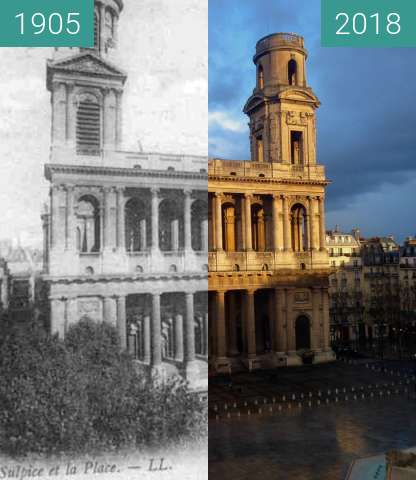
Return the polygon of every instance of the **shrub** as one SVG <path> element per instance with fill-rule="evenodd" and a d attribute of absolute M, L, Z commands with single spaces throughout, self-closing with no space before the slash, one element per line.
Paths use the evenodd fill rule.
<path fill-rule="evenodd" d="M 190 393 L 185 382 L 178 378 L 156 383 L 143 374 L 139 373 L 130 357 L 120 351 L 117 331 L 106 323 L 98 324 L 86 319 L 70 328 L 64 341 L 49 335 L 35 327 L 28 327 L 24 332 L 11 330 L 1 339 L 0 372 L 0 449 L 9 453 L 42 452 L 48 453 L 86 451 L 93 449 L 151 445 L 170 442 L 177 442 L 192 435 L 199 436 L 206 428 L 206 412 L 196 396 Z"/>

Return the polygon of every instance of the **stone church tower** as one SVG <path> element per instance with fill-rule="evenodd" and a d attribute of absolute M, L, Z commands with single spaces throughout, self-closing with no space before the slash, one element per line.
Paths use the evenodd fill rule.
<path fill-rule="evenodd" d="M 44 280 L 47 285 L 51 330 L 63 336 L 70 325 L 86 317 L 96 321 L 106 321 L 117 327 L 123 348 L 128 349 L 143 369 L 164 374 L 178 373 L 186 377 L 196 388 L 205 388 L 207 361 L 207 254 L 208 238 L 206 157 L 122 151 L 122 111 L 123 91 L 127 76 L 116 64 L 117 32 L 124 0 L 95 0 L 95 44 L 93 49 L 58 48 L 47 66 L 47 87 L 51 93 L 52 127 L 50 161 L 45 166 L 45 175 L 50 184 L 49 206 L 43 216 L 44 240 Z"/>
<path fill-rule="evenodd" d="M 257 43 L 254 61 L 256 68 L 256 85 L 243 110 L 250 119 L 251 162 L 211 159 L 209 164 L 210 248 L 209 274 L 210 342 L 210 357 L 213 368 L 220 371 L 241 368 L 243 364 L 250 369 L 286 365 L 297 365 L 311 358 L 316 362 L 324 362 L 334 358 L 329 346 L 328 264 L 326 241 L 324 197 L 328 183 L 323 166 L 316 164 L 316 110 L 320 104 L 306 80 L 306 52 L 303 38 L 297 35 L 280 33 L 265 37 Z"/>

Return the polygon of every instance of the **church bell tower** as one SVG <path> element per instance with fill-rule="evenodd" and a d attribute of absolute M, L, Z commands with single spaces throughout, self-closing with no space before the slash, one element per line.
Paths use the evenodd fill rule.
<path fill-rule="evenodd" d="M 51 94 L 52 116 L 51 149 L 51 163 L 88 164 L 97 164 L 105 152 L 119 150 L 122 139 L 122 98 L 124 85 L 127 77 L 112 61 L 117 43 L 118 20 L 123 8 L 123 0 L 95 0 L 94 15 L 94 47 L 89 49 L 81 48 L 56 48 L 54 54 L 54 58 L 47 63 L 47 87 Z"/>
<path fill-rule="evenodd" d="M 298 35 L 285 33 L 277 33 L 265 37 L 258 41 L 255 55 L 253 60 L 256 66 L 256 85 L 243 110 L 250 118 L 250 132 L 251 158 L 252 162 L 278 163 L 304 166 L 316 164 L 316 131 L 315 112 L 321 103 L 307 84 L 306 75 L 306 66 L 307 52 L 304 46 L 304 38 Z"/>

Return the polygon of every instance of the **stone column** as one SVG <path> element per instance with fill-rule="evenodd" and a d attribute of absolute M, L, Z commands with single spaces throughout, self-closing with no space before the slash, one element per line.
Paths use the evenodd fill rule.
<path fill-rule="evenodd" d="M 287 340 L 287 348 L 289 352 L 295 352 L 296 350 L 295 327 L 294 323 L 295 321 L 293 313 L 294 289 L 289 287 L 286 291 L 286 318 Z"/>
<path fill-rule="evenodd" d="M 67 96 L 66 87 L 65 83 L 57 82 L 53 82 L 52 99 L 52 140 L 53 146 L 58 145 L 63 145 L 66 139 L 66 108 Z"/>
<path fill-rule="evenodd" d="M 201 251 L 206 252 L 208 252 L 208 219 L 204 219 L 201 223 Z"/>
<path fill-rule="evenodd" d="M 116 301 L 114 297 L 105 297 L 103 302 L 104 312 L 104 321 L 113 326 L 117 326 L 117 320 Z"/>
<path fill-rule="evenodd" d="M 145 315 L 143 319 L 143 324 L 144 343 L 143 341 L 144 347 L 144 359 L 143 359 L 145 363 L 150 364 L 151 358 L 151 320 L 149 315 Z"/>
<path fill-rule="evenodd" d="M 272 217 L 273 239 L 273 247 L 275 251 L 280 251 L 281 247 L 279 239 L 280 231 L 279 225 L 280 209 L 280 201 L 281 203 L 280 195 L 273 195 L 273 201 L 272 199 L 273 205 Z"/>
<path fill-rule="evenodd" d="M 152 296 L 152 311 L 151 346 L 151 363 L 152 367 L 157 368 L 161 367 L 162 362 L 161 339 L 161 309 L 160 305 L 161 295 L 160 293 L 154 293 Z"/>
<path fill-rule="evenodd" d="M 67 84 L 67 104 L 66 127 L 66 139 L 69 146 L 75 148 L 76 144 L 76 123 L 77 103 L 74 94 L 74 89 L 76 83 L 72 82 Z"/>
<path fill-rule="evenodd" d="M 245 242 L 247 252 L 252 250 L 252 233 L 251 210 L 251 205 L 252 195 L 246 193 L 244 198 L 245 198 L 244 202 L 245 206 Z"/>
<path fill-rule="evenodd" d="M 116 93 L 116 149 L 120 149 L 122 141 L 122 102 L 123 90 L 117 88 Z"/>
<path fill-rule="evenodd" d="M 191 213 L 192 199 L 191 194 L 193 193 L 189 190 L 185 190 L 184 193 L 184 246 L 186 252 L 192 252 L 192 241 L 191 220 Z"/>
<path fill-rule="evenodd" d="M 312 251 L 316 251 L 317 249 L 315 237 L 315 216 L 314 201 L 313 197 L 308 197 L 309 223 L 309 246 Z"/>
<path fill-rule="evenodd" d="M 104 237 L 103 241 L 104 245 L 103 245 L 106 250 L 110 247 L 110 235 L 111 221 L 110 214 L 111 204 L 110 197 L 111 187 L 105 187 L 103 191 L 104 195 Z"/>
<path fill-rule="evenodd" d="M 322 288 L 322 313 L 323 333 L 322 337 L 324 350 L 326 351 L 330 350 L 330 328 L 329 305 L 329 297 L 327 288 Z"/>
<path fill-rule="evenodd" d="M 105 53 L 106 36 L 105 35 L 106 31 L 105 26 L 105 5 L 104 3 L 100 5 L 100 16 L 100 43 L 99 48 L 101 53 Z"/>
<path fill-rule="evenodd" d="M 324 203 L 324 199 L 323 197 L 319 197 L 319 228 L 320 246 L 320 250 L 323 251 L 326 249 L 326 239 L 325 220 Z"/>
<path fill-rule="evenodd" d="M 182 315 L 178 314 L 177 313 L 174 320 L 175 324 L 175 359 L 178 361 L 182 362 L 184 358 L 184 352 L 183 323 L 183 319 Z"/>
<path fill-rule="evenodd" d="M 64 200 L 61 196 L 65 195 L 64 188 L 62 185 L 53 185 L 50 190 L 51 202 L 51 217 L 52 239 L 52 245 L 54 249 L 58 248 L 63 249 L 65 245 L 66 215 L 66 197 Z M 61 212 L 62 207 L 65 211 Z"/>
<path fill-rule="evenodd" d="M 194 317 L 194 294 L 188 292 L 184 295 L 186 295 L 186 338 L 185 336 L 186 344 L 186 359 L 187 363 L 195 362 L 195 340 Z"/>
<path fill-rule="evenodd" d="M 235 292 L 231 291 L 227 295 L 228 301 L 228 306 L 229 318 L 228 316 L 229 324 L 229 351 L 230 355 L 234 355 L 238 354 L 237 341 L 236 317 L 235 306 Z"/>
<path fill-rule="evenodd" d="M 274 292 L 275 292 L 275 325 L 274 329 L 275 337 L 275 343 L 274 347 L 277 352 L 283 353 L 287 351 L 287 337 L 285 325 L 286 324 L 285 313 L 285 303 L 286 297 L 284 288 L 276 288 Z"/>
<path fill-rule="evenodd" d="M 285 196 L 283 196 L 283 212 L 284 216 L 283 223 L 284 245 L 284 250 L 286 251 L 290 251 L 292 250 L 291 241 L 291 236 L 290 219 L 288 202 L 288 198 Z"/>
<path fill-rule="evenodd" d="M 151 215 L 152 237 L 152 252 L 159 252 L 159 189 L 153 187 L 151 190 L 152 197 L 151 202 Z"/>
<path fill-rule="evenodd" d="M 223 247 L 222 216 L 222 193 L 215 193 L 215 231 L 216 235 L 215 241 L 216 251 L 223 251 Z"/>
<path fill-rule="evenodd" d="M 311 335 L 311 346 L 313 350 L 319 350 L 321 346 L 321 329 L 320 324 L 321 326 L 320 309 L 320 303 L 321 297 L 319 288 L 313 287 L 312 290 L 312 304 L 313 312 L 312 316 Z"/>
<path fill-rule="evenodd" d="M 119 335 L 121 348 L 124 350 L 127 348 L 127 335 L 126 328 L 127 330 L 126 319 L 126 296 L 118 296 L 117 299 L 117 327 Z"/>
<path fill-rule="evenodd" d="M 117 242 L 119 251 L 125 252 L 126 248 L 125 241 L 125 220 L 124 189 L 122 186 L 117 189 L 118 216 L 117 214 Z"/>
<path fill-rule="evenodd" d="M 208 355 L 208 333 L 209 317 L 208 313 L 205 313 L 203 319 L 204 332 L 203 337 L 203 355 L 206 356 Z"/>
<path fill-rule="evenodd" d="M 217 291 L 216 296 L 216 320 L 217 352 L 217 358 L 222 359 L 226 358 L 226 338 L 225 315 L 225 291 Z"/>
<path fill-rule="evenodd" d="M 254 290 L 246 290 L 245 295 L 245 312 L 246 318 L 245 325 L 246 329 L 247 347 L 247 354 L 248 358 L 254 358 L 256 355 L 256 342 L 255 319 L 255 313 Z"/>
<path fill-rule="evenodd" d="M 75 249 L 75 235 L 76 231 L 75 214 L 75 187 L 72 185 L 67 185 L 67 210 L 66 233 L 66 249 L 71 251 Z"/>

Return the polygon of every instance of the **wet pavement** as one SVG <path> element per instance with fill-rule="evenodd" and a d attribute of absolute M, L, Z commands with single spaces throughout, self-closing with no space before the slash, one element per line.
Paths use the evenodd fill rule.
<path fill-rule="evenodd" d="M 218 421 L 211 421 L 209 427 L 209 478 L 220 480 L 337 480 L 344 479 L 351 462 L 358 458 L 382 453 L 392 448 L 408 448 L 416 445 L 416 400 L 405 397 L 393 397 L 380 400 L 372 400 L 334 405 L 324 405 L 314 409 L 293 410 L 289 413 Z"/>
<path fill-rule="evenodd" d="M 222 411 L 219 420 L 211 420 L 209 424 L 209 477 L 218 480 L 343 480 L 352 461 L 367 456 L 380 454 L 392 448 L 407 448 L 416 446 L 416 401 L 413 394 L 413 378 L 408 393 L 370 397 L 366 392 L 365 398 L 354 401 L 351 392 L 347 401 L 314 404 L 312 408 L 283 408 L 282 412 L 264 413 L 269 409 L 263 408 L 263 415 L 256 415 L 226 418 Z M 403 371 L 400 377 L 390 373 L 375 371 L 362 365 L 334 365 L 311 370 L 301 369 L 278 373 L 280 381 L 269 382 L 267 372 L 236 379 L 233 389 L 216 387 L 212 398 L 210 389 L 210 404 L 213 400 L 220 405 L 225 401 L 240 400 L 270 394 L 268 383 L 272 384 L 273 396 L 295 391 L 298 396 L 300 391 L 333 389 L 335 385 L 361 385 L 393 380 L 402 382 L 402 393 L 405 386 Z"/>

